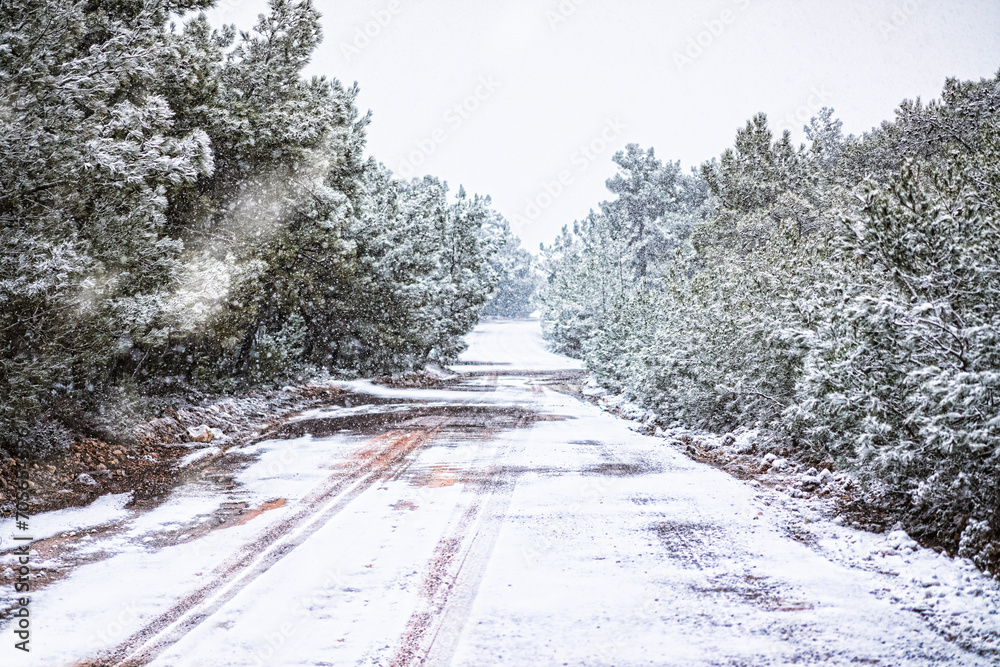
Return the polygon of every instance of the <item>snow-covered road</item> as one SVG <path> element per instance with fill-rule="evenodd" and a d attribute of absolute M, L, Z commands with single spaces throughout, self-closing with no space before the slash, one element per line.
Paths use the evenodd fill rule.
<path fill-rule="evenodd" d="M 833 524 L 779 493 L 754 487 L 686 457 L 662 439 L 635 434 L 625 422 L 554 388 L 578 371 L 578 362 L 546 352 L 534 320 L 483 323 L 471 334 L 458 381 L 439 389 L 393 389 L 362 382 L 346 383 L 353 400 L 300 415 L 266 440 L 234 449 L 180 486 L 164 504 L 146 511 L 123 510 L 121 501 L 48 519 L 72 522 L 73 559 L 53 553 L 35 567 L 74 567 L 32 597 L 32 653 L 16 652 L 9 622 L 0 629 L 2 665 L 153 665 L 178 667 L 380 665 L 996 665 L 989 629 L 996 626 L 997 587 L 963 565 L 919 548 L 914 554 L 871 560 L 882 538 Z M 976 604 L 955 606 L 956 628 L 980 628 L 981 633 L 948 632 L 913 598 L 959 592 Z M 240 521 L 223 521 L 229 510 L 239 511 Z"/>

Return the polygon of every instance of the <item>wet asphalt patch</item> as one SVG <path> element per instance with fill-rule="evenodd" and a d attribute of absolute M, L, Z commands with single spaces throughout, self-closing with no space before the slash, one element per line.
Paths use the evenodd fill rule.
<path fill-rule="evenodd" d="M 534 422 L 558 419 L 563 417 L 547 415 L 515 406 L 447 405 L 413 404 L 400 404 L 399 409 L 326 416 L 299 420 L 287 423 L 267 435 L 268 439 L 291 439 L 309 435 L 316 438 L 338 434 L 361 435 L 375 435 L 385 431 L 418 427 L 431 418 L 448 418 L 445 432 L 460 433 L 465 437 L 490 437 L 500 431 L 522 427 Z"/>
<path fill-rule="evenodd" d="M 621 477 L 628 477 L 656 473 L 661 471 L 661 467 L 643 462 L 631 463 L 610 462 L 596 465 L 584 470 L 584 474 L 592 474 Z"/>

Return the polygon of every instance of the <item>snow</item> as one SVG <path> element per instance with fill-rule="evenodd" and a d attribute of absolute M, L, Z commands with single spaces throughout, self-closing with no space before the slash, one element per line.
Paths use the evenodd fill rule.
<path fill-rule="evenodd" d="M 222 572 L 230 572 L 210 594 L 151 640 L 170 639 L 150 664 L 159 666 L 336 665 L 410 664 L 425 656 L 428 664 L 479 665 L 561 664 L 614 665 L 794 664 L 995 665 L 1000 634 L 1000 589 L 963 560 L 950 560 L 918 546 L 901 530 L 878 536 L 834 523 L 822 504 L 745 482 L 688 458 L 667 439 L 635 433 L 623 419 L 543 385 L 546 352 L 533 322 L 488 323 L 474 331 L 464 360 L 497 362 L 468 366 L 510 371 L 473 377 L 469 390 L 393 389 L 358 380 L 344 387 L 379 397 L 376 405 L 316 409 L 300 418 L 316 419 L 413 408 L 415 402 L 503 410 L 529 407 L 542 418 L 531 424 L 486 431 L 433 416 L 419 417 L 417 430 L 434 435 L 393 468 L 369 478 L 343 478 L 347 460 L 385 440 L 348 432 L 265 440 L 241 447 L 231 490 L 202 479 L 184 483 L 160 506 L 134 516 L 116 515 L 123 528 L 97 541 L 112 557 L 74 568 L 66 578 L 32 594 L 38 622 L 31 655 L 5 655 L 4 665 L 69 665 L 116 645 Z M 164 546 L 162 536 L 187 529 L 235 499 L 252 508 L 280 498 L 286 502 L 244 523 Z M 263 551 L 253 551 L 271 530 L 289 529 Z M 36 517 L 40 524 L 65 525 L 71 515 Z M 551 368 L 559 372 L 576 367 L 575 361 L 557 357 Z M 316 491 L 339 479 L 348 480 L 324 497 Z M 742 448 L 753 435 L 745 434 L 728 446 Z M 245 554 L 257 554 L 243 567 L 232 566 Z"/>
<path fill-rule="evenodd" d="M 125 519 L 133 513 L 124 508 L 131 499 L 131 493 L 107 494 L 99 497 L 88 506 L 70 508 L 47 512 L 29 518 L 30 534 L 36 541 L 64 533 L 69 533 L 108 524 Z M 0 537 L 4 548 L 10 548 L 9 538 L 15 534 L 15 517 L 0 519 Z M 17 530 L 18 535 L 24 534 Z"/>
<path fill-rule="evenodd" d="M 183 468 L 188 466 L 195 462 L 207 457 L 217 454 L 221 451 L 219 447 L 211 446 L 197 449 L 184 456 L 178 463 L 178 468 Z"/>
<path fill-rule="evenodd" d="M 690 461 L 650 438 L 624 432 L 620 421 L 563 404 L 578 420 L 570 429 L 563 422 L 538 425 L 535 433 L 547 446 L 521 464 L 547 469 L 573 460 L 583 469 L 606 462 L 607 452 L 591 442 L 616 442 L 615 458 L 649 468 L 648 474 L 597 480 L 569 469 L 557 478 L 540 474 L 521 477 L 454 664 L 483 664 L 482 657 L 497 649 L 509 665 L 566 662 L 575 664 L 706 664 L 725 661 L 782 664 L 799 660 L 818 663 L 833 655 L 837 664 L 868 656 L 894 664 L 907 655 L 915 664 L 933 664 L 919 653 L 950 664 L 992 664 L 967 654 L 929 632 L 919 614 L 908 613 L 872 591 L 891 590 L 913 597 L 903 573 L 912 577 L 926 567 L 968 573 L 962 564 L 940 559 L 928 551 L 916 566 L 909 562 L 882 564 L 874 571 L 857 563 L 877 548 L 880 537 L 817 521 L 802 525 L 803 518 L 778 505 L 776 492 L 758 491 L 718 471 Z M 856 546 L 850 554 L 833 554 L 787 538 L 789 525 L 837 545 L 853 536 Z M 975 584 L 989 588 L 993 600 L 970 615 L 997 637 L 996 586 L 979 575 Z M 656 553 L 665 547 L 674 557 L 665 561 Z M 496 636 L 513 639 L 498 647 Z M 794 643 L 784 640 L 790 632 L 798 636 Z"/>
<path fill-rule="evenodd" d="M 460 355 L 458 364 L 452 365 L 452 369 L 458 372 L 469 372 L 507 370 L 514 368 L 521 370 L 574 370 L 583 368 L 583 362 L 550 352 L 542 337 L 539 320 L 524 320 L 493 320 L 480 323 L 466 338 L 469 347 Z M 508 360 L 516 360 L 516 366 L 512 367 L 513 362 Z"/>

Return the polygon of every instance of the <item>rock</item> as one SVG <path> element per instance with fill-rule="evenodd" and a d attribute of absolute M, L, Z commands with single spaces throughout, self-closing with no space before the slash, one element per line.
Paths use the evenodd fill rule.
<path fill-rule="evenodd" d="M 97 484 L 96 480 L 93 477 L 86 473 L 82 473 L 76 478 L 75 482 L 83 484 L 87 486 L 96 486 Z"/>
<path fill-rule="evenodd" d="M 904 552 L 908 549 L 911 550 L 907 553 L 911 553 L 917 549 L 919 545 L 903 530 L 894 530 L 886 536 L 886 543 L 889 549 Z"/>
<path fill-rule="evenodd" d="M 819 477 L 806 474 L 801 477 L 799 484 L 802 489 L 806 491 L 813 491 L 820 487 L 821 483 Z"/>
<path fill-rule="evenodd" d="M 215 436 L 213 429 L 202 423 L 201 425 L 187 428 L 187 433 L 188 439 L 193 442 L 199 442 L 208 443 L 212 441 Z"/>
<path fill-rule="evenodd" d="M 886 537 L 887 542 L 898 544 L 908 540 L 909 538 L 908 534 L 903 530 L 894 526 Z"/>

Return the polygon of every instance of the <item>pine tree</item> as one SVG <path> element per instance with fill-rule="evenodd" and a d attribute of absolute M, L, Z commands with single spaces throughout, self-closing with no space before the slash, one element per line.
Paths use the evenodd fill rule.
<path fill-rule="evenodd" d="M 190 181 L 213 170 L 206 134 L 197 131 L 171 136 L 172 112 L 153 87 L 154 63 L 164 52 L 164 36 L 160 25 L 170 7 L 154 3 L 138 8 L 26 0 L 6 3 L 0 9 L 0 25 L 6 26 L 0 51 L 0 85 L 7 110 L 0 122 L 0 180 L 4 184 L 0 210 L 3 264 L 0 268 L 0 355 L 5 367 L 0 395 L 3 445 L 8 449 L 46 451 L 66 443 L 67 433 L 50 418 L 60 405 L 83 397 L 96 387 L 117 380 L 163 307 L 182 244 L 166 232 L 166 191 L 171 185 Z"/>

